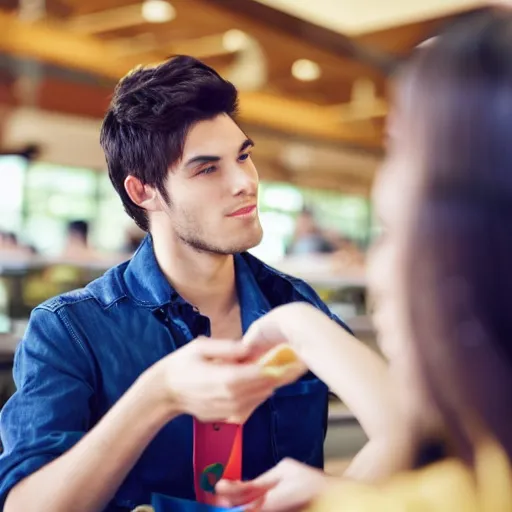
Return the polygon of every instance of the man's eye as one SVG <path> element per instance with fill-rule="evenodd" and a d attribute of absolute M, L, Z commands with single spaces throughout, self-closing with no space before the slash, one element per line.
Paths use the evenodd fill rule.
<path fill-rule="evenodd" d="M 204 169 L 197 173 L 199 174 L 196 175 L 205 175 L 210 174 L 216 171 L 218 167 L 214 166 L 210 166 L 210 167 Z"/>

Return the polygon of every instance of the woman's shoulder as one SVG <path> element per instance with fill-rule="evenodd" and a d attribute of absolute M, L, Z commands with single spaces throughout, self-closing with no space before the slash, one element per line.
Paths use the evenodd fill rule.
<path fill-rule="evenodd" d="M 476 499 L 474 484 L 469 471 L 456 461 L 450 460 L 434 464 L 424 469 L 402 473 L 397 475 L 382 485 L 372 486 L 350 482 L 344 482 L 333 486 L 312 506 L 312 512 L 331 512 L 338 510 L 345 512 L 371 512 L 375 511 L 384 512 L 450 512 L 454 510 L 463 510 L 467 512 L 477 511 L 472 505 Z"/>
<path fill-rule="evenodd" d="M 343 482 L 332 486 L 312 507 L 312 512 L 332 512 L 336 510 L 347 512 L 450 512 L 456 510 L 467 512 L 494 512 L 512 510 L 512 475 L 508 458 L 505 453 L 494 445 L 487 445 L 478 453 L 475 473 L 458 460 L 450 459 L 435 463 L 421 469 L 402 473 L 395 476 L 382 485 L 374 486 Z"/>

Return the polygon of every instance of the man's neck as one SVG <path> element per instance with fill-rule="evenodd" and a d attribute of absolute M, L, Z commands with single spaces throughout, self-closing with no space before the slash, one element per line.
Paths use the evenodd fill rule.
<path fill-rule="evenodd" d="M 203 314 L 210 317 L 220 317 L 229 313 L 238 302 L 235 277 L 234 260 L 233 255 L 220 255 L 198 251 L 189 246 L 181 244 L 170 244 L 166 242 L 153 239 L 155 255 L 160 268 L 171 285 L 182 298 L 197 308 Z"/>

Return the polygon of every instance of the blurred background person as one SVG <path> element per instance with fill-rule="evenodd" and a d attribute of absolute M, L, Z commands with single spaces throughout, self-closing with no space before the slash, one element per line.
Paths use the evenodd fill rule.
<path fill-rule="evenodd" d="M 125 239 L 125 243 L 122 249 L 122 253 L 124 253 L 128 255 L 132 255 L 138 248 L 144 239 L 145 233 L 135 225 L 127 229 Z"/>
<path fill-rule="evenodd" d="M 36 254 L 35 249 L 31 246 L 20 242 L 17 235 L 12 232 L 0 232 L 0 260 L 13 259 L 19 258 L 26 259 Z"/>
<path fill-rule="evenodd" d="M 62 253 L 61 254 L 62 258 L 68 260 L 86 260 L 91 257 L 95 258 L 95 251 L 92 250 L 89 244 L 89 225 L 86 221 L 80 220 L 76 220 L 68 223 L 66 233 L 66 237 Z"/>
<path fill-rule="evenodd" d="M 318 224 L 312 210 L 305 208 L 298 215 L 295 222 L 295 228 L 292 240 L 287 250 L 288 255 L 296 255 L 319 254 L 331 253 L 335 251 L 337 247 L 335 243 L 331 242 Z"/>
<path fill-rule="evenodd" d="M 82 265 L 103 263 L 106 265 L 112 262 L 118 261 L 121 255 L 115 254 L 108 254 L 102 251 L 97 250 L 90 242 L 90 225 L 87 221 L 81 220 L 75 220 L 68 223 L 66 229 L 66 235 L 63 249 L 58 258 L 61 262 L 72 264 L 74 263 Z M 128 258 L 132 253 L 127 255 Z"/>

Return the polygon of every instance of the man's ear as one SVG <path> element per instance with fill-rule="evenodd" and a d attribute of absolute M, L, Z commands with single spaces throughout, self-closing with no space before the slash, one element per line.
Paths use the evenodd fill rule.
<path fill-rule="evenodd" d="M 159 200 L 159 195 L 155 187 L 142 183 L 139 179 L 132 175 L 128 175 L 124 182 L 124 186 L 127 193 L 131 200 L 137 205 L 147 211 L 156 211 L 161 209 L 161 204 Z"/>

